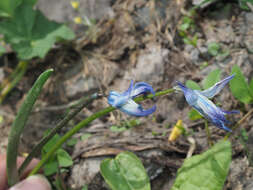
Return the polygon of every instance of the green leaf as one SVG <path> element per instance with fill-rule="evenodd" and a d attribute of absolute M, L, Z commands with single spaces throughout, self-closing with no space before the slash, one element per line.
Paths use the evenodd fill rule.
<path fill-rule="evenodd" d="M 211 71 L 208 75 L 202 82 L 203 88 L 206 89 L 210 88 L 212 86 L 216 83 L 220 81 L 221 74 L 221 70 L 220 69 L 216 69 L 216 70 Z"/>
<path fill-rule="evenodd" d="M 250 10 L 250 9 L 247 4 L 248 3 L 253 5 L 253 0 L 239 0 L 239 4 L 242 9 L 246 10 Z"/>
<path fill-rule="evenodd" d="M 32 58 L 37 57 L 43 58 L 56 42 L 60 40 L 72 40 L 75 36 L 71 29 L 64 25 L 56 23 L 57 22 L 50 21 L 39 11 L 33 10 L 32 5 L 28 4 L 24 4 L 19 7 L 15 13 L 14 18 L 7 19 L 6 21 L 0 22 L 0 31 L 4 36 L 5 41 L 11 44 L 12 47 L 18 54 L 19 59 L 24 60 L 28 60 Z"/>
<path fill-rule="evenodd" d="M 23 131 L 28 118 L 32 110 L 34 104 L 41 91 L 43 86 L 54 70 L 50 69 L 41 74 L 27 94 L 26 98 L 22 104 L 14 121 L 12 125 L 10 133 L 8 138 L 7 159 L 7 166 L 8 182 L 11 186 L 18 182 L 18 177 L 19 179 L 16 162 L 17 164 L 17 158 L 20 139 L 20 137 Z"/>
<path fill-rule="evenodd" d="M 34 5 L 37 3 L 37 0 L 23 0 L 23 4 L 29 4 L 33 6 Z"/>
<path fill-rule="evenodd" d="M 118 154 L 115 159 L 107 159 L 103 160 L 100 166 L 100 171 L 105 180 L 112 190 L 151 190 L 150 186 L 149 179 L 144 167 L 143 167 L 142 163 L 137 156 L 130 152 L 124 152 L 119 154 Z"/>
<path fill-rule="evenodd" d="M 195 109 L 191 109 L 188 114 L 189 119 L 193 121 L 203 118 Z"/>
<path fill-rule="evenodd" d="M 252 78 L 249 84 L 249 90 L 251 94 L 252 98 L 253 96 L 253 78 Z"/>
<path fill-rule="evenodd" d="M 122 132 L 128 130 L 126 127 L 114 126 L 116 125 L 112 126 L 111 125 L 110 130 L 113 132 Z"/>
<path fill-rule="evenodd" d="M 126 121 L 125 124 L 128 128 L 131 128 L 137 126 L 141 124 L 141 121 L 138 119 L 131 119 L 133 120 Z"/>
<path fill-rule="evenodd" d="M 178 170 L 176 179 L 174 184 L 171 190 L 222 190 L 225 181 L 228 173 L 231 161 L 232 155 L 231 145 L 229 141 L 222 140 L 216 144 L 209 150 L 199 155 L 193 156 L 189 158 L 185 159 L 182 167 Z"/>
<path fill-rule="evenodd" d="M 1 0 L 0 3 L 0 10 L 2 14 L 1 15 L 9 16 L 10 17 L 14 15 L 14 12 L 17 7 L 22 3 L 22 0 Z"/>
<path fill-rule="evenodd" d="M 215 42 L 212 42 L 208 44 L 208 53 L 213 56 L 219 55 L 218 54 L 220 49 L 220 45 L 219 44 Z"/>
<path fill-rule="evenodd" d="M 187 80 L 186 82 L 186 86 L 189 88 L 193 89 L 194 90 L 201 90 L 201 87 L 195 82 L 191 80 Z"/>
<path fill-rule="evenodd" d="M 57 173 L 59 165 L 58 167 L 58 161 L 55 159 L 54 159 L 50 161 L 45 164 L 43 168 L 44 174 L 44 175 L 49 176 L 54 174 Z"/>
<path fill-rule="evenodd" d="M 252 96 L 251 96 L 248 84 L 246 82 L 245 78 L 240 69 L 239 66 L 235 65 L 234 65 L 232 69 L 232 70 L 231 74 L 235 74 L 235 76 L 230 82 L 230 88 L 232 93 L 235 97 L 236 98 L 240 101 L 246 104 L 251 103 L 252 101 Z"/>
<path fill-rule="evenodd" d="M 71 139 L 67 141 L 67 145 L 69 146 L 73 146 L 77 144 L 78 140 L 77 138 L 71 138 Z"/>
<path fill-rule="evenodd" d="M 92 134 L 88 133 L 83 134 L 81 137 L 82 142 L 83 141 L 87 140 L 91 135 L 92 137 Z"/>
<path fill-rule="evenodd" d="M 58 149 L 56 155 L 57 153 L 57 159 L 60 167 L 68 167 L 73 165 L 73 162 L 71 157 L 65 150 L 61 149 Z"/>
<path fill-rule="evenodd" d="M 82 190 L 88 190 L 88 186 L 86 185 L 85 184 L 82 188 Z"/>
<path fill-rule="evenodd" d="M 60 140 L 60 136 L 57 134 L 55 135 L 53 136 L 55 137 L 53 137 L 44 145 L 42 149 L 43 153 L 46 153 L 50 151 L 51 147 L 55 144 Z"/>

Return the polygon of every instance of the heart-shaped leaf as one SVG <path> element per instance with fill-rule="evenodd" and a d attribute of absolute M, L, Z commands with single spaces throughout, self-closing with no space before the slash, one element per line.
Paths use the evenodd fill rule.
<path fill-rule="evenodd" d="M 211 149 L 199 155 L 193 156 L 185 160 L 182 167 L 178 170 L 176 179 L 174 184 L 171 190 L 222 190 L 226 178 L 228 173 L 232 155 L 231 145 L 229 141 L 225 141 L 223 140 L 214 145 Z"/>
<path fill-rule="evenodd" d="M 112 190 L 150 190 L 150 186 L 149 179 L 143 166 L 142 163 L 137 156 L 130 152 L 124 152 L 117 155 L 115 159 L 106 159 L 101 163 L 100 168 L 101 173 L 105 180 Z"/>

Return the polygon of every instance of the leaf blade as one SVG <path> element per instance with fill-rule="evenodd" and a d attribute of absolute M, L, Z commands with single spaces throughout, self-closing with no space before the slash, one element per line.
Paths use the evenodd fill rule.
<path fill-rule="evenodd" d="M 220 81 L 221 75 L 221 71 L 220 69 L 216 69 L 212 71 L 208 74 L 208 75 L 202 82 L 203 88 L 206 89 L 210 88 L 212 86 L 216 83 Z"/>
<path fill-rule="evenodd" d="M 48 69 L 40 75 L 36 81 L 33 86 L 29 91 L 26 98 L 20 108 L 14 122 L 13 122 L 10 133 L 8 138 L 7 157 L 7 176 L 9 185 L 13 185 L 17 182 L 19 177 L 18 174 L 16 161 L 17 159 L 18 149 L 20 137 L 24 129 L 24 128 L 33 106 L 42 89 L 43 86 L 52 73 L 54 69 Z"/>
<path fill-rule="evenodd" d="M 186 82 L 186 86 L 189 88 L 193 89 L 194 90 L 201 90 L 201 87 L 195 82 L 191 80 L 187 80 Z"/>
<path fill-rule="evenodd" d="M 234 65 L 232 68 L 232 70 L 231 74 L 235 74 L 235 76 L 230 82 L 230 89 L 235 98 L 242 102 L 246 104 L 251 103 L 253 98 L 252 97 L 250 93 L 248 84 L 246 82 L 245 78 L 240 69 L 238 65 Z"/>
<path fill-rule="evenodd" d="M 178 170 L 177 175 L 175 182 L 171 190 L 182 190 L 203 189 L 216 189 L 214 190 L 222 189 L 227 175 L 229 170 L 229 166 L 231 162 L 232 156 L 232 152 L 231 145 L 229 141 L 225 141 L 223 140 L 214 145 L 212 148 L 203 153 L 199 155 L 194 156 L 185 160 L 182 167 Z"/>
<path fill-rule="evenodd" d="M 119 190 L 117 189 L 126 190 L 150 190 L 150 185 L 148 177 L 142 164 L 138 157 L 133 154 L 134 153 L 128 152 L 124 152 L 117 155 L 115 159 L 106 159 L 101 163 L 100 167 L 100 171 L 105 180 L 113 190 Z"/>

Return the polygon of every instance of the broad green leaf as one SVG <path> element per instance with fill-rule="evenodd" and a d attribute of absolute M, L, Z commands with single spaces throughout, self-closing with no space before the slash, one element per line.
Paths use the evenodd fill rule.
<path fill-rule="evenodd" d="M 252 98 L 253 96 L 253 78 L 252 78 L 249 84 L 249 90 L 251 94 Z"/>
<path fill-rule="evenodd" d="M 100 166 L 100 171 L 105 180 L 112 190 L 151 190 L 148 176 L 146 173 L 145 169 L 137 156 L 130 152 L 124 152 L 117 155 L 115 159 L 107 159 L 103 160 Z"/>
<path fill-rule="evenodd" d="M 73 162 L 71 157 L 65 150 L 61 149 L 58 149 L 56 155 L 57 153 L 57 159 L 60 167 L 68 167 L 73 165 Z"/>
<path fill-rule="evenodd" d="M 210 88 L 212 86 L 216 83 L 220 81 L 221 71 L 220 69 L 216 69 L 216 70 L 211 71 L 208 75 L 202 82 L 203 88 L 206 89 Z"/>
<path fill-rule="evenodd" d="M 219 44 L 215 42 L 212 42 L 208 44 L 208 53 L 213 56 L 219 55 L 218 54 L 220 49 L 220 45 Z"/>
<path fill-rule="evenodd" d="M 231 74 L 235 74 L 235 76 L 230 82 L 230 88 L 232 93 L 235 97 L 236 98 L 240 101 L 246 104 L 251 103 L 252 101 L 252 97 L 250 93 L 249 87 L 245 80 L 245 78 L 240 69 L 239 66 L 235 65 L 234 65 L 232 69 L 232 70 Z"/>
<path fill-rule="evenodd" d="M 201 87 L 195 82 L 191 80 L 187 80 L 186 82 L 186 86 L 189 88 L 193 89 L 194 90 L 201 90 Z"/>
<path fill-rule="evenodd" d="M 176 179 L 174 184 L 171 190 L 222 190 L 225 181 L 228 174 L 229 168 L 231 162 L 232 154 L 231 145 L 229 141 L 222 140 L 216 144 L 210 149 L 203 153 L 186 159 L 185 160 L 181 168 L 178 170 Z"/>
<path fill-rule="evenodd" d="M 0 11 L 3 13 L 0 15 L 10 16 L 10 17 L 14 15 L 14 12 L 17 7 L 22 3 L 22 0 L 0 0 Z"/>
<path fill-rule="evenodd" d="M 0 31 L 4 36 L 5 41 L 11 44 L 12 48 L 17 52 L 19 59 L 23 60 L 27 60 L 32 58 L 37 57 L 43 58 L 56 42 L 60 40 L 72 40 L 75 36 L 71 29 L 64 25 L 48 20 L 41 12 L 37 10 L 37 11 L 33 10 L 32 5 L 28 4 L 22 4 L 15 13 L 14 18 L 7 19 L 6 21 L 0 22 Z"/>
<path fill-rule="evenodd" d="M 46 153 L 50 151 L 51 147 L 55 144 L 60 140 L 60 136 L 57 134 L 55 135 L 53 136 L 55 137 L 53 137 L 44 145 L 42 149 L 43 153 Z M 46 132 L 49 133 L 49 132 L 50 131 Z"/>
<path fill-rule="evenodd" d="M 57 159 L 54 159 L 50 161 L 45 164 L 43 168 L 44 174 L 44 175 L 49 176 L 54 174 L 57 173 L 59 165 L 58 164 Z"/>
<path fill-rule="evenodd" d="M 202 117 L 195 109 L 191 109 L 188 114 L 189 119 L 193 121 L 196 120 L 203 118 Z"/>
<path fill-rule="evenodd" d="M 17 158 L 20 139 L 20 137 L 23 131 L 28 118 L 32 110 L 34 104 L 41 91 L 43 86 L 54 70 L 50 69 L 41 74 L 27 94 L 26 98 L 22 104 L 14 121 L 11 127 L 11 130 L 8 138 L 7 159 L 7 166 L 8 182 L 11 186 L 18 182 L 18 177 L 19 179 L 16 162 L 17 164 Z"/>
<path fill-rule="evenodd" d="M 37 2 L 37 0 L 23 0 L 23 3 L 26 4 L 35 5 Z"/>
<path fill-rule="evenodd" d="M 239 4 L 242 9 L 246 10 L 250 10 L 249 6 L 246 4 L 248 3 L 252 5 L 253 5 L 253 0 L 239 0 Z"/>

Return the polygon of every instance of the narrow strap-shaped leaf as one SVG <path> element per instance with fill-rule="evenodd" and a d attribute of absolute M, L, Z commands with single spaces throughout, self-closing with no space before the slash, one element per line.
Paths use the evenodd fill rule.
<path fill-rule="evenodd" d="M 14 122 L 13 122 L 10 133 L 8 138 L 7 159 L 7 172 L 8 184 L 11 186 L 18 182 L 19 178 L 17 168 L 16 161 L 17 163 L 17 156 L 20 138 L 21 135 L 24 129 L 24 127 L 26 123 L 31 111 L 34 104 L 41 91 L 43 86 L 53 71 L 54 70 L 50 69 L 41 74 L 34 84 L 33 86 L 28 93 L 26 98 L 20 108 Z"/>
<path fill-rule="evenodd" d="M 73 110 L 68 113 L 52 130 L 48 135 L 41 139 L 39 143 L 35 146 L 22 164 L 19 169 L 19 174 L 21 175 L 22 173 L 32 160 L 41 150 L 46 143 L 56 134 L 75 116 L 77 114 L 85 107 L 92 103 L 95 99 L 102 97 L 96 93 L 92 94 L 92 95 L 81 98 L 78 102 L 78 106 Z"/>

